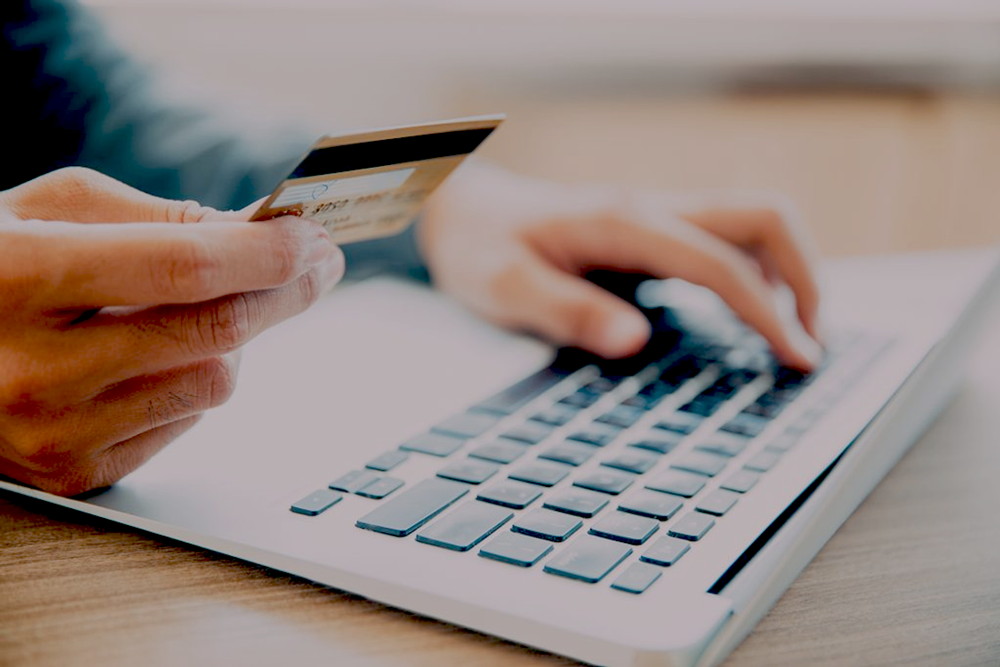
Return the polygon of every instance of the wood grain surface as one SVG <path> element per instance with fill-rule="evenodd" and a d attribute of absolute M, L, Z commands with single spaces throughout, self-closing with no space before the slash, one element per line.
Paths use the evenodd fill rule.
<path fill-rule="evenodd" d="M 415 616 L 295 578 L 7 494 L 0 494 L 0 665 L 174 665 L 189 664 L 290 665 L 515 666 L 572 664 L 563 659 Z M 850 519 L 726 663 L 732 667 L 784 665 L 1000 665 L 1000 391 L 1000 322 L 995 319 L 959 398 Z M 939 246 L 995 239 L 1000 198 L 996 155 L 1000 154 L 999 98 L 837 96 L 694 100 L 673 111 L 687 126 L 672 132 L 671 157 L 666 162 L 645 158 L 638 131 L 621 159 L 635 159 L 629 168 L 652 181 L 679 179 L 690 185 L 786 186 L 802 199 L 827 250 L 836 253 Z M 502 161 L 533 165 L 540 175 L 560 168 L 543 156 L 573 136 L 572 117 L 567 130 L 494 151 Z M 628 132 L 643 114 L 596 106 L 574 112 Z M 579 159 L 568 179 L 612 172 L 608 164 Z M 710 136 L 718 141 L 707 149 L 697 138 Z M 607 156 L 627 149 L 608 144 Z M 665 165 L 654 179 L 646 170 Z M 514 125 L 512 142 L 524 135 Z M 535 128 L 545 124 L 537 109 Z"/>

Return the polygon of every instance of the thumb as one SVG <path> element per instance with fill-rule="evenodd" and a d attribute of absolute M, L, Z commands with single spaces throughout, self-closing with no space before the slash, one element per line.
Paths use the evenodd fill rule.
<path fill-rule="evenodd" d="M 49 173 L 3 193 L 4 202 L 13 213 L 23 219 L 31 219 L 88 223 L 95 222 L 196 222 L 206 219 L 226 219 L 235 214 L 218 212 L 192 201 L 182 201 L 166 199 L 147 194 L 101 173 L 81 167 L 70 167 Z"/>
<path fill-rule="evenodd" d="M 580 277 L 566 273 L 538 258 L 531 258 L 523 263 L 519 271 L 512 275 L 513 279 L 505 295 L 514 324 L 534 331 L 561 345 L 577 346 L 607 358 L 618 358 L 637 353 L 649 339 L 651 332 L 650 323 L 638 310 L 619 298 Z"/>

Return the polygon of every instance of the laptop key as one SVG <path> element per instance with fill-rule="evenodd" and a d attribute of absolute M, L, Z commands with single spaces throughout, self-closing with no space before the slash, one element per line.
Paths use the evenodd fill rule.
<path fill-rule="evenodd" d="M 710 516 L 696 512 L 692 512 L 683 517 L 668 530 L 669 535 L 678 538 L 690 541 L 696 541 L 702 539 L 707 532 L 714 526 L 715 522 Z"/>
<path fill-rule="evenodd" d="M 651 547 L 644 552 L 639 560 L 661 566 L 671 566 L 690 550 L 690 546 L 688 542 L 674 537 L 667 536 L 663 536 L 653 543 Z"/>
<path fill-rule="evenodd" d="M 575 432 L 567 436 L 568 439 L 600 447 L 604 447 L 617 437 L 621 429 L 601 424 L 592 424 L 588 427 Z"/>
<path fill-rule="evenodd" d="M 577 467 L 587 462 L 594 454 L 598 450 L 591 446 L 571 442 L 567 442 L 552 447 L 541 453 L 538 458 L 567 464 Z"/>
<path fill-rule="evenodd" d="M 709 493 L 700 499 L 694 508 L 698 511 L 716 516 L 722 516 L 728 512 L 736 503 L 740 496 L 738 493 L 723 489 L 718 489 Z"/>
<path fill-rule="evenodd" d="M 544 572 L 590 583 L 595 583 L 601 580 L 632 553 L 632 547 L 591 536 L 583 536 L 564 548 L 544 566 Z"/>
<path fill-rule="evenodd" d="M 512 479 L 548 487 L 553 486 L 564 479 L 573 469 L 571 466 L 559 463 L 539 461 L 519 468 L 508 475 Z"/>
<path fill-rule="evenodd" d="M 487 431 L 497 424 L 500 418 L 491 414 L 470 412 L 454 416 L 431 428 L 432 432 L 467 438 L 475 437 Z"/>
<path fill-rule="evenodd" d="M 721 484 L 721 488 L 739 493 L 747 493 L 759 480 L 761 476 L 757 473 L 749 470 L 743 469 L 732 474 Z"/>
<path fill-rule="evenodd" d="M 553 427 L 542 423 L 529 421 L 519 425 L 501 434 L 506 438 L 518 441 L 531 445 L 537 444 L 547 438 L 554 431 Z"/>
<path fill-rule="evenodd" d="M 602 394 L 612 391 L 617 385 L 618 383 L 606 377 L 600 377 L 586 384 L 584 389 L 596 394 Z"/>
<path fill-rule="evenodd" d="M 578 530 L 582 525 L 582 521 L 576 517 L 546 509 L 536 509 L 525 515 L 518 518 L 512 526 L 514 532 L 520 533 L 555 542 L 562 542 Z"/>
<path fill-rule="evenodd" d="M 467 551 L 471 549 L 512 518 L 514 513 L 498 506 L 475 501 L 470 501 L 460 506 L 416 535 L 415 541 L 458 551 Z"/>
<path fill-rule="evenodd" d="M 501 468 L 497 465 L 489 462 L 470 459 L 455 462 L 439 471 L 436 476 L 443 478 L 463 482 L 470 484 L 479 484 L 485 481 L 494 475 Z"/>
<path fill-rule="evenodd" d="M 690 498 L 703 488 L 705 484 L 705 478 L 699 475 L 671 469 L 645 485 L 647 489 Z"/>
<path fill-rule="evenodd" d="M 366 470 L 354 470 L 328 483 L 328 488 L 349 493 L 354 493 L 379 478 L 374 472 Z"/>
<path fill-rule="evenodd" d="M 660 458 L 658 455 L 645 452 L 638 449 L 628 448 L 613 458 L 603 462 L 601 465 L 634 473 L 641 474 L 647 472 L 659 462 Z"/>
<path fill-rule="evenodd" d="M 621 405 L 640 409 L 646 411 L 650 410 L 660 403 L 666 395 L 647 395 L 640 393 L 623 400 Z"/>
<path fill-rule="evenodd" d="M 680 411 L 704 418 L 709 417 L 717 411 L 722 401 L 708 397 L 700 394 L 696 399 L 680 407 Z"/>
<path fill-rule="evenodd" d="M 583 409 L 588 408 L 600 399 L 602 395 L 584 390 L 579 390 L 561 399 L 558 403 L 572 407 Z"/>
<path fill-rule="evenodd" d="M 445 457 L 455 452 L 465 444 L 466 439 L 437 433 L 427 433 L 415 437 L 409 440 L 400 446 L 400 450 L 418 452 L 440 457 Z"/>
<path fill-rule="evenodd" d="M 780 453 L 765 450 L 757 453 L 744 463 L 744 468 L 756 472 L 769 472 L 780 460 Z"/>
<path fill-rule="evenodd" d="M 689 413 L 681 412 L 677 412 L 655 423 L 655 428 L 668 431 L 679 433 L 684 435 L 689 434 L 695 430 L 701 425 L 703 418 Z"/>
<path fill-rule="evenodd" d="M 600 470 L 600 469 L 576 480 L 572 483 L 575 486 L 600 492 L 612 495 L 618 495 L 632 485 L 634 479 L 634 475 L 622 472 L 611 470 Z"/>
<path fill-rule="evenodd" d="M 642 491 L 619 504 L 618 510 L 662 521 L 668 520 L 677 513 L 683 506 L 683 501 L 673 496 L 649 491 Z"/>
<path fill-rule="evenodd" d="M 320 514 L 341 500 L 343 496 L 340 492 L 327 488 L 315 491 L 293 504 L 290 508 L 292 512 L 308 516 L 315 516 Z"/>
<path fill-rule="evenodd" d="M 469 457 L 491 461 L 502 464 L 507 464 L 512 462 L 524 454 L 528 449 L 525 445 L 517 442 L 508 440 L 501 438 L 496 441 L 483 444 L 469 452 Z"/>
<path fill-rule="evenodd" d="M 457 482 L 435 478 L 423 480 L 406 491 L 381 504 L 375 509 L 357 520 L 356 525 L 361 528 L 399 537 L 409 535 L 463 496 L 468 492 L 468 486 Z"/>
<path fill-rule="evenodd" d="M 514 509 L 523 509 L 540 497 L 542 492 L 534 485 L 510 480 L 506 480 L 481 491 L 477 496 L 478 500 Z"/>
<path fill-rule="evenodd" d="M 608 424 L 620 428 L 628 428 L 635 424 L 645 413 L 643 409 L 620 404 L 619 406 L 598 417 L 595 421 Z"/>
<path fill-rule="evenodd" d="M 579 411 L 568 406 L 562 405 L 556 405 L 547 409 L 532 416 L 530 420 L 556 427 L 562 426 L 568 423 L 574 419 Z"/>
<path fill-rule="evenodd" d="M 548 497 L 544 503 L 545 508 L 585 518 L 590 518 L 594 516 L 609 503 L 606 495 L 581 489 L 568 489 L 557 495 Z"/>
<path fill-rule="evenodd" d="M 652 436 L 632 443 L 628 446 L 646 450 L 662 454 L 666 454 L 674 450 L 680 442 L 680 438 L 657 436 Z"/>
<path fill-rule="evenodd" d="M 402 480 L 395 478 L 386 476 L 374 480 L 362 488 L 355 492 L 357 495 L 373 499 L 381 499 L 386 497 L 404 485 Z"/>
<path fill-rule="evenodd" d="M 410 457 L 407 452 L 400 450 L 393 450 L 383 454 L 368 462 L 365 467 L 374 470 L 385 472 L 391 471 L 392 469 L 405 462 Z"/>
<path fill-rule="evenodd" d="M 710 436 L 705 440 L 697 445 L 695 449 L 730 457 L 734 457 L 743 452 L 750 441 L 744 437 L 724 432 L 719 432 Z"/>
<path fill-rule="evenodd" d="M 662 570 L 646 563 L 636 562 L 631 565 L 620 574 L 611 585 L 611 588 L 634 594 L 641 594 L 651 586 L 662 574 Z"/>
<path fill-rule="evenodd" d="M 769 451 L 784 453 L 792 449 L 799 442 L 800 437 L 794 434 L 788 433 L 783 433 L 770 440 L 766 446 L 765 449 Z"/>
<path fill-rule="evenodd" d="M 672 463 L 670 467 L 679 470 L 696 473 L 711 477 L 716 475 L 720 472 L 727 466 L 729 459 L 725 457 L 706 452 L 696 451 L 692 451 Z"/>
<path fill-rule="evenodd" d="M 567 374 L 546 368 L 515 384 L 473 407 L 475 411 L 487 412 L 502 415 L 512 414 L 546 392 L 567 377 Z"/>
<path fill-rule="evenodd" d="M 526 535 L 513 532 L 505 532 L 496 536 L 482 547 L 479 552 L 479 556 L 522 567 L 531 567 L 554 549 L 551 543 Z"/>
<path fill-rule="evenodd" d="M 641 545 L 659 529 L 659 524 L 656 520 L 618 511 L 607 515 L 590 528 L 589 534 L 633 545 Z"/>
<path fill-rule="evenodd" d="M 771 422 L 767 419 L 759 416 L 746 413 L 741 413 L 720 427 L 721 430 L 749 437 L 755 437 L 761 433 Z"/>

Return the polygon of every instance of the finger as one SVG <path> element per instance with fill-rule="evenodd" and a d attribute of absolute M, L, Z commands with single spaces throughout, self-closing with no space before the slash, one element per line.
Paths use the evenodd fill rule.
<path fill-rule="evenodd" d="M 288 285 L 274 289 L 228 296 L 208 302 L 190 305 L 161 306 L 123 312 L 103 312 L 62 334 L 73 337 L 73 353 L 65 352 L 58 361 L 59 368 L 71 369 L 73 376 L 65 383 L 75 395 L 92 396 L 112 384 L 138 376 L 157 373 L 237 350 L 262 331 L 303 311 L 336 283 L 342 275 L 341 265 L 328 265 L 310 271 Z M 57 377 L 60 370 L 54 367 L 49 374 Z M 55 392 L 63 383 L 53 382 Z"/>
<path fill-rule="evenodd" d="M 558 344 L 581 347 L 607 358 L 618 358 L 637 353 L 648 340 L 651 332 L 649 322 L 637 309 L 593 284 L 576 276 L 563 272 L 537 257 L 528 255 L 497 279 L 495 298 L 501 310 L 509 314 L 507 325 L 534 331 Z"/>
<path fill-rule="evenodd" d="M 78 480 L 76 486 L 63 489 L 61 495 L 75 495 L 86 491 L 111 485 L 138 468 L 166 446 L 192 428 L 202 418 L 201 414 L 171 422 L 144 432 L 136 436 L 120 442 L 105 450 L 97 460 L 89 475 Z"/>
<path fill-rule="evenodd" d="M 616 213 L 609 221 L 593 226 L 572 225 L 565 227 L 561 236 L 567 244 L 571 245 L 584 265 L 599 265 L 639 270 L 661 277 L 677 277 L 713 290 L 750 326 L 757 330 L 770 344 L 779 358 L 786 364 L 804 370 L 811 369 L 819 360 L 821 351 L 816 343 L 806 335 L 784 325 L 775 306 L 773 294 L 757 265 L 736 247 L 686 221 L 666 218 L 660 206 L 632 207 L 626 214 Z"/>
<path fill-rule="evenodd" d="M 138 225 L 84 225 L 57 222 L 20 224 L 5 232 L 5 249 L 11 259 L 0 265 L 0 275 L 11 285 L 22 285 L 30 305 L 46 310 L 108 306 L 201 302 L 229 294 L 272 288 L 289 283 L 310 268 L 327 263 L 343 264 L 343 256 L 320 225 L 294 217 L 258 223 L 216 222 L 190 226 L 153 223 Z"/>
<path fill-rule="evenodd" d="M 773 267 L 782 280 L 790 287 L 795 297 L 798 316 L 806 331 L 815 338 L 818 334 L 819 291 L 818 282 L 813 269 L 815 252 L 801 231 L 802 227 L 794 223 L 792 211 L 785 213 L 775 209 L 762 207 L 753 209 L 710 209 L 684 214 L 683 217 L 711 233 L 758 255 L 764 265 Z"/>
<path fill-rule="evenodd" d="M 86 222 L 197 222 L 214 211 L 195 202 L 170 200 L 147 194 L 101 173 L 81 167 L 69 167 L 49 173 L 5 192 L 3 198 L 9 209 L 24 219 L 32 219 Z"/>
<path fill-rule="evenodd" d="M 95 489 L 111 485 L 138 467 L 166 445 L 188 430 L 200 419 L 201 415 L 195 415 L 144 432 L 129 439 L 101 449 L 92 446 L 60 454 L 57 461 L 48 460 L 42 465 L 22 463 L 0 458 L 0 473 L 32 485 L 44 491 L 62 496 L 73 496 Z"/>
<path fill-rule="evenodd" d="M 72 410 L 59 421 L 75 424 L 73 438 L 83 442 L 105 442 L 110 444 L 129 439 L 149 430 L 202 413 L 226 402 L 234 392 L 239 363 L 239 352 L 206 359 L 159 373 L 135 377 L 117 384 L 102 392 L 92 400 Z"/>
<path fill-rule="evenodd" d="M 730 244 L 696 227 L 688 226 L 675 236 L 675 240 L 669 240 L 663 235 L 653 234 L 645 239 L 637 238 L 637 250 L 641 257 L 640 267 L 658 275 L 678 277 L 711 289 L 719 295 L 743 321 L 756 330 L 767 340 L 778 357 L 787 365 L 803 370 L 811 370 L 819 361 L 823 353 L 815 341 L 783 323 L 776 307 L 774 296 L 759 267 L 743 253 Z M 672 247 L 678 242 L 682 247 Z"/>

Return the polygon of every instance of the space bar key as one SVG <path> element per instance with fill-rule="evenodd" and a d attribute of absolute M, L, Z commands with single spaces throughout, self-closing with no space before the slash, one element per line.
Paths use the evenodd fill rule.
<path fill-rule="evenodd" d="M 425 480 L 408 490 L 383 504 L 357 520 L 356 525 L 361 528 L 399 537 L 408 536 L 467 493 L 469 488 L 467 485 L 443 479 L 434 478 Z"/>

